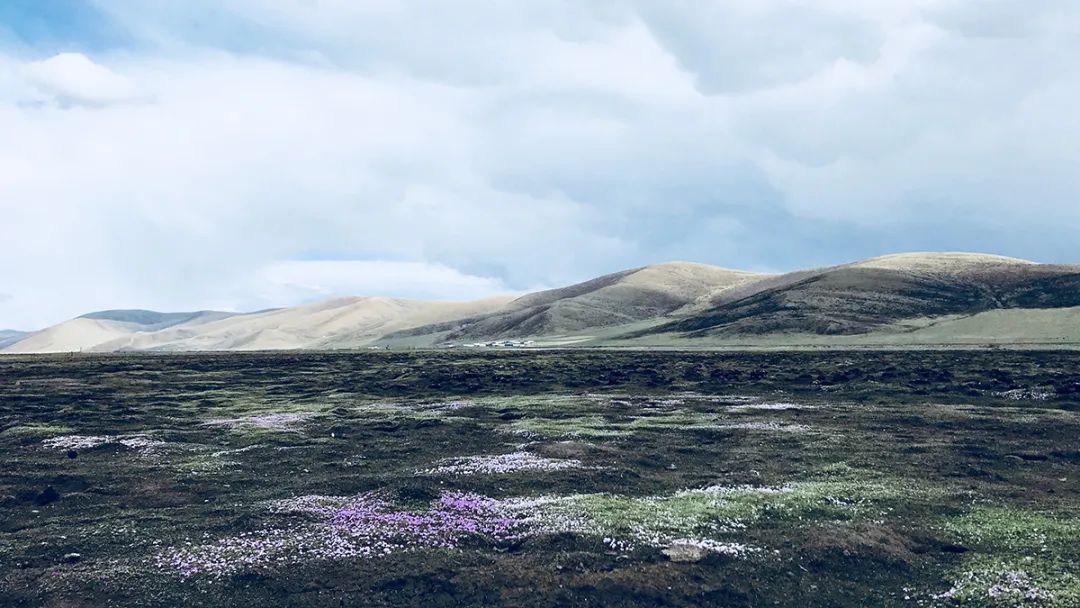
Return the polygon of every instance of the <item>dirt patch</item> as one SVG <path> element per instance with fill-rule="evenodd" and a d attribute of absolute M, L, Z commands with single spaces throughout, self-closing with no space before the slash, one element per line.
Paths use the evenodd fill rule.
<path fill-rule="evenodd" d="M 805 547 L 808 552 L 818 555 L 821 560 L 826 561 L 841 557 L 856 560 L 871 560 L 886 563 L 899 563 L 914 565 L 920 562 L 920 545 L 907 534 L 891 526 L 869 523 L 858 523 L 849 525 L 838 524 L 817 527 L 811 530 L 807 536 Z"/>

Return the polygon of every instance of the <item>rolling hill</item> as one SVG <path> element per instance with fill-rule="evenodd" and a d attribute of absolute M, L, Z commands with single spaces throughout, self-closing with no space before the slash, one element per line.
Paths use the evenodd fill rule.
<path fill-rule="evenodd" d="M 390 341 L 427 336 L 433 341 L 452 342 L 482 341 L 557 335 L 580 332 L 669 316 L 718 292 L 761 279 L 763 275 L 686 262 L 670 262 L 615 273 L 566 287 L 524 295 L 494 313 L 446 324 L 422 327 L 385 336 Z"/>
<path fill-rule="evenodd" d="M 205 311 L 178 313 L 161 313 L 145 310 L 110 310 L 90 313 L 37 332 L 27 334 L 17 341 L 0 350 L 5 353 L 66 352 L 91 350 L 104 343 L 121 340 L 134 335 L 159 331 L 175 327 L 195 327 L 218 320 L 235 316 L 235 312 Z"/>
<path fill-rule="evenodd" d="M 471 302 L 436 302 L 377 297 L 353 297 L 335 299 L 307 305 L 239 316 L 210 323 L 195 330 L 186 326 L 173 327 L 165 331 L 132 336 L 98 345 L 94 350 L 150 350 L 169 351 L 202 350 L 214 351 L 223 350 L 328 349 L 362 347 L 387 333 L 416 326 L 439 323 L 493 311 L 504 305 L 510 298 L 494 298 Z"/>
<path fill-rule="evenodd" d="M 778 276 L 717 295 L 705 309 L 637 333 L 673 333 L 688 337 L 757 335 L 792 333 L 840 335 L 865 333 L 907 319 L 975 314 L 996 309 L 1036 309 L 1080 306 L 1080 266 L 1039 264 L 1013 258 L 961 253 L 929 253 L 886 256 L 839 266 Z"/>
<path fill-rule="evenodd" d="M 6 353 L 92 351 L 202 351 L 354 348 L 366 345 L 383 334 L 402 329 L 485 313 L 503 306 L 511 298 L 503 297 L 470 302 L 434 302 L 375 297 L 353 297 L 335 299 L 308 305 L 243 314 L 212 312 L 188 313 L 157 313 L 150 311 L 108 311 L 88 314 L 29 335 L 0 351 Z"/>
<path fill-rule="evenodd" d="M 433 302 L 380 297 L 347 297 L 293 307 L 241 314 L 220 312 L 163 313 L 141 310 L 112 310 L 88 314 L 33 333 L 0 335 L 0 353 L 87 351 L 222 351 L 296 349 L 345 349 L 371 346 L 424 347 L 535 338 L 540 345 L 697 346 L 989 343 L 1080 344 L 1080 266 L 1042 264 L 1006 257 L 964 253 L 913 253 L 885 256 L 837 266 L 773 275 L 765 275 L 685 262 L 663 263 L 606 275 L 574 285 L 522 295 L 467 302 Z"/>

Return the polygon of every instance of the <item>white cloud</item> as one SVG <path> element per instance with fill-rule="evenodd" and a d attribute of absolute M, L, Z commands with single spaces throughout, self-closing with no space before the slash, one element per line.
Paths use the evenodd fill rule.
<path fill-rule="evenodd" d="M 72 104 L 99 105 L 134 100 L 138 94 L 133 83 L 125 77 L 107 68 L 92 61 L 81 53 L 63 52 L 43 60 L 30 62 L 24 68 L 27 79 L 44 93 L 54 97 L 59 103 Z"/>
<path fill-rule="evenodd" d="M 469 275 L 444 265 L 415 262 L 332 260 L 315 261 L 289 261 L 270 264 L 256 272 L 256 292 L 269 305 L 284 301 L 309 301 L 344 295 L 385 295 L 421 299 L 472 300 L 511 292 L 499 279 Z"/>
<path fill-rule="evenodd" d="M 915 232 L 889 242 L 954 250 L 979 237 L 982 249 L 1035 258 L 1077 259 L 1078 250 L 1060 227 L 1080 221 L 1080 146 L 1077 8 L 1075 3 L 953 0 L 671 2 L 542 0 L 526 3 L 371 2 L 102 0 L 95 3 L 130 31 L 134 46 L 78 53 L 46 47 L 33 56 L 0 48 L 0 192 L 3 246 L 0 273 L 11 298 L 0 302 L 0 326 L 35 327 L 94 309 L 136 306 L 163 309 L 287 305 L 320 293 L 409 291 L 386 268 L 459 273 L 430 283 L 432 297 L 556 285 L 665 258 L 691 258 L 727 266 L 786 268 L 801 266 L 805 258 L 843 261 L 855 249 L 798 231 L 800 224 L 854 233 L 903 235 L 907 223 L 950 217 L 952 237 L 928 243 Z M 283 268 L 298 269 L 285 288 L 267 277 Z M 1019 246 L 1007 235 L 1025 230 L 1044 234 Z M 320 267 L 319 257 L 347 260 Z M 807 248 L 834 247 L 829 256 Z"/>
<path fill-rule="evenodd" d="M 873 58 L 883 34 L 875 16 L 862 15 L 851 3 L 743 0 L 706 3 L 678 0 L 669 3 L 639 2 L 641 13 L 653 32 L 695 76 L 700 89 L 711 94 L 730 94 L 759 90 L 807 78 L 839 59 L 858 61 Z"/>
<path fill-rule="evenodd" d="M 273 260 L 324 254 L 361 260 L 398 259 L 421 264 L 434 259 L 467 268 L 481 262 L 521 287 L 580 277 L 579 254 L 603 261 L 613 239 L 595 238 L 595 211 L 558 195 L 532 197 L 496 189 L 470 165 L 481 130 L 474 115 L 488 101 L 476 92 L 403 78 L 387 81 L 349 72 L 249 58 L 212 54 L 187 61 L 140 61 L 125 65 L 125 72 L 153 95 L 153 103 L 92 108 L 12 105 L 0 107 L 0 128 L 11 137 L 0 145 L 0 210 L 18 230 L 6 235 L 5 245 L 21 257 L 0 260 L 0 270 L 18 289 L 13 299 L 0 305 L 0 314 L 17 326 L 35 327 L 92 309 L 133 306 L 162 309 L 221 307 L 240 309 L 293 303 L 305 290 L 282 292 L 278 302 L 259 295 L 249 278 Z M 444 297 L 458 297 L 451 283 L 441 283 Z M 581 247 L 558 249 L 568 238 L 583 241 Z M 393 283 L 380 290 L 371 285 L 368 293 L 392 293 Z M 237 293 L 233 285 L 250 285 L 252 293 Z M 499 282 L 488 285 L 496 292 L 509 289 Z"/>

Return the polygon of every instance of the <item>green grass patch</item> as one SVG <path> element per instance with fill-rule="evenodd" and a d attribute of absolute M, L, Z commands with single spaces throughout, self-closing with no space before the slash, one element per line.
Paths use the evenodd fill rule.
<path fill-rule="evenodd" d="M 778 487 L 720 486 L 683 491 L 667 496 L 636 497 L 606 494 L 578 495 L 554 498 L 544 504 L 538 516 L 554 530 L 565 529 L 605 535 L 629 537 L 655 544 L 677 538 L 736 533 L 750 525 L 764 521 L 776 523 L 812 520 L 851 520 L 889 516 L 894 501 L 923 500 L 938 494 L 936 490 L 907 481 L 896 480 L 880 481 L 837 480 L 800 482 Z"/>
<path fill-rule="evenodd" d="M 947 522 L 946 529 L 973 549 L 956 571 L 952 588 L 936 596 L 937 602 L 947 605 L 974 606 L 1022 606 L 1075 607 L 1080 605 L 1080 519 L 1016 508 L 998 507 L 979 507 Z"/>
<path fill-rule="evenodd" d="M 527 437 L 542 437 L 552 439 L 579 438 L 608 438 L 629 435 L 630 431 L 623 428 L 616 423 L 609 422 L 598 415 L 553 419 L 547 418 L 529 418 L 517 420 L 502 424 L 498 427 L 500 431 Z"/>
<path fill-rule="evenodd" d="M 0 433 L 0 437 L 21 439 L 26 438 L 47 438 L 56 436 L 73 434 L 76 432 L 74 428 L 68 425 L 45 423 L 28 423 L 7 428 Z"/>

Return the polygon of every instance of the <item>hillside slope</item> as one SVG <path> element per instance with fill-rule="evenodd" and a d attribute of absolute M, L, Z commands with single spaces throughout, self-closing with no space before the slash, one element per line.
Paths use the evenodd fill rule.
<path fill-rule="evenodd" d="M 436 324 L 385 336 L 390 340 L 428 335 L 448 342 L 534 337 L 585 331 L 666 316 L 695 303 L 719 290 L 759 280 L 764 275 L 684 262 L 671 262 L 611 274 L 566 287 L 528 294 L 511 302 L 499 311 L 449 324 Z"/>
<path fill-rule="evenodd" d="M 330 300 L 307 305 L 242 314 L 213 312 L 185 313 L 159 313 L 151 311 L 105 311 L 87 314 L 34 333 L 0 351 L 4 353 L 35 353 L 89 351 L 103 352 L 136 350 L 153 351 L 316 349 L 351 348 L 364 346 L 384 334 L 409 328 L 489 313 L 507 304 L 512 297 L 499 297 L 470 302 L 436 302 L 377 297 L 351 297 Z"/>
<path fill-rule="evenodd" d="M 1073 344 L 1080 331 L 1074 324 L 1080 305 L 1080 266 L 1041 264 L 1005 257 L 963 253 L 916 253 L 885 256 L 837 266 L 770 276 L 684 262 L 666 263 L 614 273 L 570 286 L 523 295 L 468 302 L 430 302 L 381 297 L 347 297 L 294 307 L 241 314 L 216 312 L 164 313 L 142 310 L 111 310 L 89 314 L 28 335 L 0 334 L 2 353 L 142 350 L 147 351 L 333 349 L 372 346 L 413 347 L 533 338 L 546 345 L 698 346 L 849 343 L 918 344 L 935 341 Z"/>
<path fill-rule="evenodd" d="M 143 333 L 178 327 L 195 327 L 222 319 L 235 316 L 235 313 L 208 311 L 173 313 L 160 313 L 143 310 L 112 310 L 91 313 L 27 335 L 18 341 L 0 349 L 3 353 L 28 353 L 73 352 L 91 350 L 104 343 L 126 339 Z"/>
<path fill-rule="evenodd" d="M 905 319 L 976 313 L 997 309 L 1022 308 L 1056 308 L 1080 306 L 1080 266 L 1038 264 L 1018 259 L 963 253 L 936 253 L 887 256 L 813 271 L 802 271 L 774 277 L 720 294 L 703 310 L 649 329 L 641 333 L 683 333 L 689 337 L 757 335 L 778 333 L 859 334 Z"/>
<path fill-rule="evenodd" d="M 442 322 L 489 312 L 506 304 L 510 298 L 494 298 L 471 302 L 435 302 L 376 297 L 351 297 L 330 300 L 313 304 L 244 315 L 209 323 L 196 329 L 185 326 L 174 327 L 160 332 L 130 336 L 100 344 L 93 350 L 151 350 L 174 351 L 197 350 L 251 350 L 345 348 L 364 346 L 384 334 L 421 325 Z"/>

